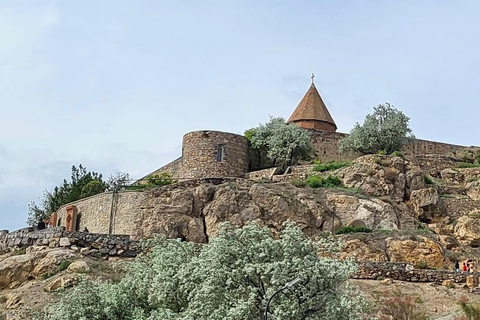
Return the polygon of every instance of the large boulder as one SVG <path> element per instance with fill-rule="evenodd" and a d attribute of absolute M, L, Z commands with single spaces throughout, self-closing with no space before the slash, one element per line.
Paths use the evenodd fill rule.
<path fill-rule="evenodd" d="M 35 266 L 30 275 L 35 278 L 41 278 L 45 274 L 54 271 L 56 271 L 59 264 L 64 261 L 74 258 L 75 254 L 71 250 L 65 249 L 59 249 L 53 250 L 48 252 L 45 256 L 40 259 L 35 261 Z"/>
<path fill-rule="evenodd" d="M 23 283 L 27 281 L 31 273 L 34 268 L 37 261 L 46 254 L 40 253 L 31 253 L 27 254 L 12 256 L 0 261 L 0 290 L 7 287 L 12 288 L 17 287 Z"/>
<path fill-rule="evenodd" d="M 325 220 L 326 213 L 328 210 L 321 202 L 316 200 L 314 195 L 310 192 L 297 188 L 292 185 L 287 183 L 273 184 L 263 184 L 257 183 L 250 186 L 237 186 L 235 189 L 228 185 L 219 186 L 216 190 L 212 201 L 206 205 L 203 211 L 205 216 L 206 229 L 209 237 L 214 236 L 220 223 L 226 221 L 232 224 L 240 227 L 250 222 L 268 226 L 275 232 L 281 229 L 286 221 L 290 221 L 294 222 L 308 235 L 314 235 L 320 230 Z"/>
<path fill-rule="evenodd" d="M 479 220 L 480 213 L 475 213 L 468 216 L 463 216 L 458 219 L 454 229 L 454 234 L 456 237 L 462 244 L 474 247 L 480 247 L 480 218 Z"/>
<path fill-rule="evenodd" d="M 421 236 L 418 236 L 414 239 L 396 239 L 392 237 L 385 239 L 388 257 L 390 262 L 405 262 L 415 264 L 422 262 L 426 263 L 428 266 L 437 268 L 442 266 L 445 264 L 444 255 L 444 250 L 440 244 L 429 238 Z"/>
<path fill-rule="evenodd" d="M 68 266 L 67 271 L 67 272 L 72 273 L 87 273 L 91 271 L 90 267 L 89 266 L 85 261 L 81 260 L 78 260 L 73 262 Z"/>
<path fill-rule="evenodd" d="M 371 155 L 367 155 L 362 157 L 358 158 L 353 161 L 351 166 L 345 167 L 339 170 L 336 174 L 342 181 L 346 187 L 361 189 L 365 193 L 372 196 L 390 196 L 397 201 L 402 201 L 405 196 L 406 179 L 404 170 L 405 166 L 401 157 L 392 158 L 387 156 Z"/>
<path fill-rule="evenodd" d="M 469 197 L 473 200 L 480 200 L 480 180 L 472 180 L 466 183 L 466 192 Z"/>
<path fill-rule="evenodd" d="M 427 223 L 437 222 L 445 215 L 445 211 L 437 191 L 435 188 L 425 188 L 421 189 L 412 191 L 410 197 L 410 201 L 414 208 L 416 214 L 420 221 Z"/>
<path fill-rule="evenodd" d="M 399 225 L 396 213 L 393 206 L 381 200 L 373 198 L 371 199 L 362 199 L 355 196 L 331 192 L 327 192 L 326 197 L 327 205 L 332 209 L 334 214 L 340 221 L 342 226 L 360 226 L 367 227 L 371 229 L 385 229 L 387 230 L 398 229 Z"/>

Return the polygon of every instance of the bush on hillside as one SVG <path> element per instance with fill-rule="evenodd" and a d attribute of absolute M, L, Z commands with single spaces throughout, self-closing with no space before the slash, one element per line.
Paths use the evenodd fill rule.
<path fill-rule="evenodd" d="M 368 114 L 365 119 L 363 124 L 356 123 L 348 136 L 341 140 L 339 145 L 340 151 L 344 151 L 351 150 L 368 154 L 373 154 L 377 153 L 386 154 L 390 154 L 401 149 L 407 143 L 409 139 L 413 137 L 412 131 L 409 127 L 409 118 L 402 112 L 389 103 L 380 104 L 374 108 L 373 114 Z"/>
<path fill-rule="evenodd" d="M 284 118 L 279 117 L 277 118 L 271 117 L 267 123 L 258 125 L 258 127 L 250 129 L 245 132 L 245 136 L 250 143 L 250 147 L 254 150 L 253 154 L 257 154 L 259 164 L 259 168 L 279 166 L 284 169 L 289 166 L 297 164 L 301 159 L 310 159 L 314 152 L 309 132 L 292 123 L 287 124 Z"/>
<path fill-rule="evenodd" d="M 346 227 L 341 227 L 336 233 L 336 234 L 340 234 L 357 233 L 371 233 L 372 231 L 373 230 L 367 227 L 358 227 L 344 226 Z"/>
<path fill-rule="evenodd" d="M 463 313 L 463 317 L 457 319 L 460 320 L 480 320 L 480 306 L 478 303 L 470 302 L 467 297 L 462 297 L 459 302 L 458 302 Z"/>
<path fill-rule="evenodd" d="M 380 305 L 377 315 L 379 320 L 401 319 L 410 320 L 425 320 L 429 319 L 425 312 L 420 308 L 417 304 L 418 299 L 412 296 L 408 296 L 403 294 L 400 290 L 390 290 L 382 293 L 379 297 L 379 301 L 377 301 L 377 304 Z"/>
<path fill-rule="evenodd" d="M 223 224 L 217 237 L 200 249 L 194 243 L 160 239 L 156 239 L 150 253 L 138 257 L 128 268 L 128 274 L 117 283 L 85 279 L 70 291 L 63 293 L 60 303 L 45 308 L 44 313 L 37 320 L 89 319 L 94 320 L 154 320 L 158 319 L 187 320 L 261 319 L 267 301 L 275 291 L 299 276 L 301 281 L 276 297 L 269 310 L 271 318 L 287 320 L 306 319 L 333 319 L 346 320 L 363 319 L 364 297 L 349 287 L 347 281 L 357 267 L 351 261 L 341 261 L 318 257 L 319 248 L 336 247 L 335 243 L 325 238 L 316 243 L 305 236 L 299 228 L 289 225 L 276 238 L 269 229 L 251 225 L 238 229 Z"/>
<path fill-rule="evenodd" d="M 314 165 L 314 166 L 313 170 L 319 172 L 331 171 L 339 169 L 343 167 L 349 166 L 351 164 L 348 162 L 338 162 L 333 161 L 323 164 L 319 163 Z"/>
<path fill-rule="evenodd" d="M 342 185 L 342 182 L 338 177 L 330 175 L 326 177 L 325 177 L 313 175 L 311 177 L 310 175 L 306 181 L 306 184 L 313 188 L 319 188 L 321 187 L 326 188 L 330 188 L 337 187 Z"/>

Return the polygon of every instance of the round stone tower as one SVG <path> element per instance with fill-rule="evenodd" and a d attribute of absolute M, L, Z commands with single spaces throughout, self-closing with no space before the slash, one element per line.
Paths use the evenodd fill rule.
<path fill-rule="evenodd" d="M 182 158 L 181 171 L 179 175 L 182 179 L 216 177 L 242 177 L 248 169 L 247 155 L 248 153 L 248 143 L 246 137 L 239 135 L 225 132 L 205 130 L 206 131 L 196 131 L 185 134 L 183 138 Z"/>

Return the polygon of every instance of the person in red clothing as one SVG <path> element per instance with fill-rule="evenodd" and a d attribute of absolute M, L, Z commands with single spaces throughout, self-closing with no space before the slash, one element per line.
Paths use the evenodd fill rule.
<path fill-rule="evenodd" d="M 463 263 L 463 265 L 462 269 L 465 274 L 467 271 L 467 267 L 465 263 Z"/>

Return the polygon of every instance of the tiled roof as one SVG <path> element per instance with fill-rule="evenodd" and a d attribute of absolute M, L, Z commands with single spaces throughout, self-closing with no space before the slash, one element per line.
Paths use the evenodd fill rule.
<path fill-rule="evenodd" d="M 290 117 L 287 122 L 294 122 L 304 120 L 314 120 L 326 122 L 336 126 L 334 121 L 328 110 L 319 94 L 313 82 L 309 89 L 302 99 L 293 113 Z"/>

